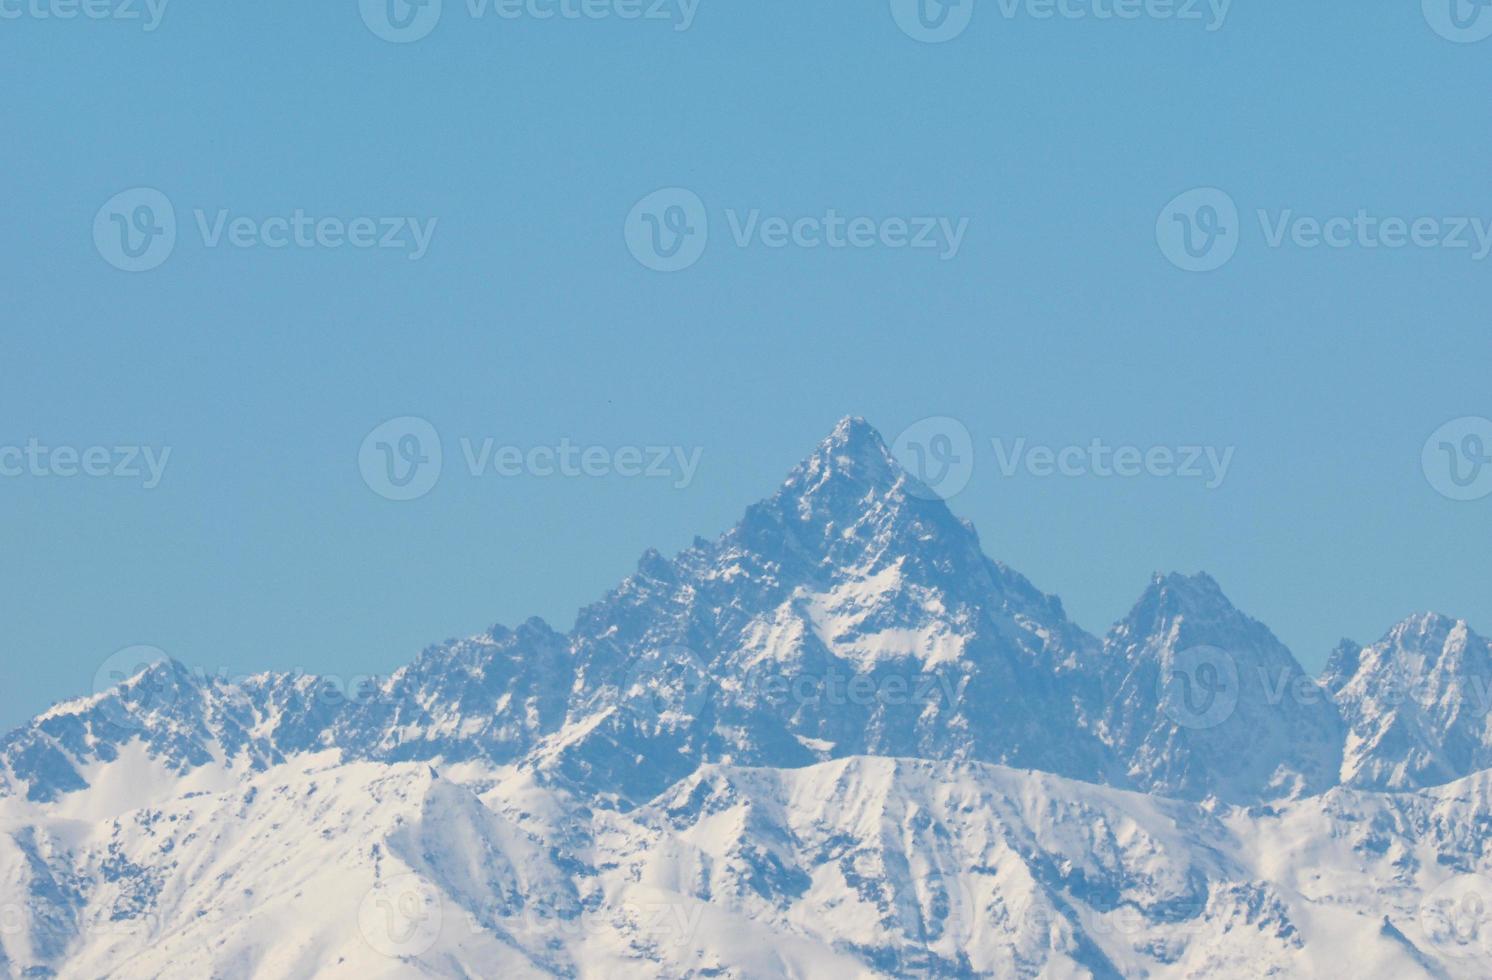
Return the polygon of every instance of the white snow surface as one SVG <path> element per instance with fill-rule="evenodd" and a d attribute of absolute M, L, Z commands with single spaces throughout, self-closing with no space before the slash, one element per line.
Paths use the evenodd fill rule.
<path fill-rule="evenodd" d="M 1442 885 L 1492 875 L 1480 836 L 1492 818 L 1492 778 L 1482 775 L 1416 794 L 1377 794 L 1345 789 L 1255 812 L 1169 800 L 998 766 L 859 756 L 793 770 L 706 766 L 630 814 L 592 808 L 514 768 L 345 762 L 321 752 L 211 790 L 189 789 L 142 807 L 100 785 L 65 805 L 0 801 L 4 962 L 13 975 L 74 977 L 857 976 L 1486 976 L 1483 946 L 1437 933 L 1422 906 Z M 1460 869 L 1441 863 L 1449 852 L 1465 857 Z"/>

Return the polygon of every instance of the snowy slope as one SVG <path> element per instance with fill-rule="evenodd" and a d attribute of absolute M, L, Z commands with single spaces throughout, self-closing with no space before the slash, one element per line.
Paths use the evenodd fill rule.
<path fill-rule="evenodd" d="M 11 969 L 71 976 L 940 976 L 1335 976 L 1486 975 L 1482 937 L 1464 942 L 1425 906 L 1447 882 L 1464 891 L 1492 872 L 1486 841 L 1492 786 L 1484 776 L 1407 797 L 1338 790 L 1259 813 L 1172 801 L 1005 767 L 863 756 L 792 770 L 707 766 L 631 814 L 597 809 L 513 771 L 469 763 L 441 773 L 422 763 L 339 763 L 324 753 L 251 775 L 231 788 L 182 797 L 97 820 L 68 819 L 49 805 L 10 799 L 1 808 L 5 908 L 26 910 L 2 936 Z"/>
<path fill-rule="evenodd" d="M 1341 780 L 1356 786 L 1394 790 L 1439 784 L 1492 766 L 1492 646 L 1461 621 L 1430 613 L 1412 616 L 1394 627 L 1381 641 L 1366 648 L 1339 647 L 1327 669 L 1327 680 L 1350 728 Z"/>

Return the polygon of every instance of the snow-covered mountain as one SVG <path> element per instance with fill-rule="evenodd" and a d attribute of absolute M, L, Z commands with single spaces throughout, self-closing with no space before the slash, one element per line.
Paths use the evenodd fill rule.
<path fill-rule="evenodd" d="M 1492 767 L 1492 644 L 1472 631 L 1466 622 L 1435 614 L 1421 614 L 1405 619 L 1374 645 L 1362 648 L 1345 640 L 1333 653 L 1322 681 L 1330 686 L 1350 731 L 1343 762 L 1342 781 L 1366 788 L 1400 790 L 1441 783 Z"/>
<path fill-rule="evenodd" d="M 567 976 L 1120 976 L 1481 977 L 1492 951 L 1471 901 L 1487 895 L 1487 819 L 1492 793 L 1486 774 L 1419 794 L 1389 795 L 1339 789 L 1256 814 L 1123 791 L 1046 774 L 976 763 L 860 757 L 786 770 L 705 765 L 647 805 L 625 812 L 597 807 L 513 767 L 350 762 L 326 751 L 263 770 L 156 792 L 155 803 L 107 812 L 87 805 L 1 804 L 5 965 L 14 976 L 238 977 Z"/>
<path fill-rule="evenodd" d="M 649 551 L 633 574 L 560 633 L 539 620 L 426 650 L 409 666 L 350 698 L 316 678 L 265 673 L 232 683 L 165 661 L 91 697 L 58 705 L 0 741 L 0 967 L 16 976 L 601 976 L 919 976 L 1484 975 L 1492 957 L 1492 884 L 1483 842 L 1492 826 L 1487 641 L 1443 616 L 1412 617 L 1371 648 L 1343 642 L 1318 680 L 1207 576 L 1158 575 L 1127 617 L 1100 640 L 1069 621 L 1059 600 L 984 554 L 974 530 L 900 467 L 869 424 L 849 418 L 734 528 L 671 559 Z"/>
<path fill-rule="evenodd" d="M 1204 574 L 1189 576 L 1158 576 L 1127 617 L 1110 631 L 1104 642 L 1102 731 L 1137 784 L 1162 795 L 1193 799 L 1212 796 L 1238 803 L 1318 793 L 1335 784 L 1341 764 L 1343 734 L 1339 714 L 1326 693 L 1266 627 L 1235 609 L 1214 580 Z"/>

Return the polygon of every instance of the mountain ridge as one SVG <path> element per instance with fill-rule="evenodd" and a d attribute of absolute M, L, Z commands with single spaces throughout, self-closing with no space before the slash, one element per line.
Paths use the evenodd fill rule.
<path fill-rule="evenodd" d="M 1467 635 L 1473 668 L 1492 670 L 1485 643 L 1459 619 L 1415 613 L 1390 629 L 1370 672 L 1345 640 L 1314 679 L 1264 625 L 1236 609 L 1210 574 L 1156 573 L 1129 613 L 1099 638 L 1069 620 L 1060 599 L 984 553 L 976 530 L 901 467 L 879 433 L 863 418 L 847 417 L 763 500 L 714 540 L 699 539 L 672 558 L 648 548 L 631 574 L 580 612 L 564 634 L 539 618 L 428 648 L 372 690 L 330 697 L 314 677 L 265 673 L 231 684 L 156 665 L 114 689 L 57 705 L 0 739 L 0 789 L 48 800 L 86 786 L 79 769 L 104 761 L 137 731 L 178 769 L 242 757 L 262 768 L 297 753 L 338 747 L 351 758 L 522 761 L 636 805 L 708 760 L 793 767 L 854 754 L 983 760 L 1192 799 L 1213 795 L 1238 804 L 1320 792 L 1341 782 L 1402 789 L 1448 781 L 1492 764 L 1492 733 L 1443 702 L 1434 713 L 1381 710 L 1383 676 L 1414 651 L 1390 637 Z M 1238 685 L 1221 693 L 1228 717 L 1188 716 L 1193 669 Z M 1453 725 L 1452 743 L 1430 749 L 1434 724 Z M 1373 745 L 1365 762 L 1343 744 L 1349 739 Z M 1231 762 L 1268 751 L 1249 768 Z M 1454 681 L 1443 669 L 1430 683 Z"/>

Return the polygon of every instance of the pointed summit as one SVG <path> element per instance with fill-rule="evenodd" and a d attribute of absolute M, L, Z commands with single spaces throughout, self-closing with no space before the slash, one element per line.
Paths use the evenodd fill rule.
<path fill-rule="evenodd" d="M 812 566 L 866 571 L 893 565 L 904 559 L 914 564 L 930 564 L 975 574 L 985 563 L 974 528 L 954 516 L 944 501 L 904 470 L 878 431 L 862 417 L 846 417 L 788 476 L 774 496 L 750 507 L 739 526 L 727 535 L 728 546 L 739 546 L 775 561 L 804 562 Z"/>
<path fill-rule="evenodd" d="M 1439 784 L 1492 766 L 1492 644 L 1472 631 L 1466 621 L 1435 613 L 1416 613 L 1393 626 L 1379 642 L 1359 650 L 1356 657 L 1339 665 L 1334 697 L 1352 732 L 1343 769 L 1343 781 L 1362 788 L 1398 791 Z"/>
<path fill-rule="evenodd" d="M 1401 647 L 1414 650 L 1437 650 L 1447 643 L 1453 632 L 1459 631 L 1464 634 L 1470 632 L 1466 622 L 1447 615 L 1431 611 L 1413 613 L 1393 626 L 1383 639 L 1384 642 L 1392 642 Z"/>
<path fill-rule="evenodd" d="M 1197 799 L 1213 796 L 1231 802 L 1288 797 L 1317 792 L 1334 783 L 1340 763 L 1340 720 L 1326 696 L 1267 627 L 1235 608 L 1210 575 L 1156 575 L 1129 615 L 1108 633 L 1101 669 L 1102 725 L 1111 745 L 1140 786 L 1161 794 Z"/>
<path fill-rule="evenodd" d="M 1116 633 L 1139 636 L 1161 633 L 1184 624 L 1188 632 L 1207 629 L 1209 625 L 1237 628 L 1256 624 L 1234 606 L 1214 579 L 1204 571 L 1189 575 L 1157 572 L 1128 615 L 1113 629 Z"/>
<path fill-rule="evenodd" d="M 878 448 L 885 451 L 885 443 L 878 430 L 862 416 L 843 416 L 823 444 L 835 446 L 851 450 L 870 450 Z"/>
<path fill-rule="evenodd" d="M 828 491 L 891 491 L 907 477 L 878 431 L 862 417 L 844 417 L 816 450 L 789 474 L 781 493 L 796 496 L 806 496 Z"/>
<path fill-rule="evenodd" d="M 1178 572 L 1153 574 L 1150 588 L 1168 607 L 1178 611 L 1231 610 L 1235 608 L 1214 578 L 1203 570 L 1190 575 Z"/>
<path fill-rule="evenodd" d="M 650 799 L 703 760 L 786 767 L 861 754 L 976 759 L 1097 779 L 1110 776 L 1113 766 L 1098 737 L 1084 729 L 1063 677 L 1097 654 L 1097 641 L 1068 620 L 1059 601 L 983 554 L 976 532 L 903 470 L 878 432 L 862 418 L 845 418 L 792 472 L 773 496 L 749 507 L 740 523 L 713 542 L 700 543 L 666 564 L 648 556 L 623 584 L 579 615 L 572 639 L 577 675 L 567 736 L 555 736 L 543 751 L 545 772 L 605 788 L 634 803 Z M 657 653 L 682 650 L 687 671 L 677 685 L 656 676 Z M 891 691 L 843 696 L 827 689 L 842 679 Z M 782 695 L 777 682 L 826 688 Z"/>

